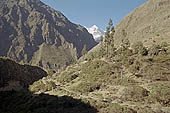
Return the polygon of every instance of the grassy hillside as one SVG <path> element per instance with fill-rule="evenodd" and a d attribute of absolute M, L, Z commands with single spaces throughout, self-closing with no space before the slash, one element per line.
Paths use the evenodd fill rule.
<path fill-rule="evenodd" d="M 166 41 L 166 42 L 170 42 L 169 38 L 170 36 L 169 28 L 170 16 L 170 10 L 168 10 L 170 6 L 170 1 L 168 0 L 148 0 L 148 1 L 139 7 L 129 14 L 124 18 L 122 20 L 116 27 L 116 30 L 115 37 L 117 37 L 115 41 L 118 46 L 123 38 L 123 31 L 124 29 L 127 33 L 127 36 L 129 40 L 133 43 L 137 41 L 142 41 L 145 45 L 150 46 L 152 45 L 152 43 L 159 43 Z"/>
<path fill-rule="evenodd" d="M 112 57 L 108 57 L 107 55 L 101 56 L 100 50 L 92 51 L 85 56 L 78 62 L 70 66 L 63 70 L 61 70 L 54 74 L 36 82 L 30 86 L 30 90 L 36 93 L 40 93 L 43 92 L 47 94 L 56 95 L 68 95 L 78 99 L 81 99 L 85 102 L 89 102 L 91 106 L 94 106 L 99 112 L 104 113 L 169 113 L 170 109 L 170 78 L 170 68 L 169 66 L 170 62 L 169 43 L 167 46 L 159 45 L 154 45 L 147 49 L 137 49 L 139 43 L 133 45 L 133 48 L 128 48 L 124 49 L 117 48 L 114 53 Z M 43 85 L 44 83 L 48 84 L 50 82 L 54 83 L 57 85 L 50 90 Z M 145 50 L 147 52 L 142 52 Z"/>

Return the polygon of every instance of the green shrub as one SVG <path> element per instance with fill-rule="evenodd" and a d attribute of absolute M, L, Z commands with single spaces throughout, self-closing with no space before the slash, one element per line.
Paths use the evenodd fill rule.
<path fill-rule="evenodd" d="M 125 48 L 123 49 L 128 49 L 130 46 L 130 42 L 128 38 L 123 38 L 121 42 L 121 47 Z"/>
<path fill-rule="evenodd" d="M 50 76 L 51 76 L 56 73 L 56 71 L 51 69 L 50 68 L 47 72 L 49 77 Z"/>
<path fill-rule="evenodd" d="M 147 49 L 146 49 L 141 41 L 137 41 L 139 42 L 136 42 L 132 45 L 133 51 L 135 54 L 139 54 L 143 55 L 143 56 L 148 54 L 148 53 Z"/>
<path fill-rule="evenodd" d="M 161 63 L 170 62 L 170 56 L 164 55 L 159 55 L 155 57 L 154 56 L 153 61 L 157 63 Z"/>
<path fill-rule="evenodd" d="M 161 48 L 165 48 L 169 46 L 170 45 L 166 42 L 163 42 L 160 44 Z"/>
<path fill-rule="evenodd" d="M 132 66 L 135 60 L 133 57 L 124 57 L 122 62 L 125 67 L 129 67 L 131 64 Z"/>
<path fill-rule="evenodd" d="M 122 77 L 124 78 L 120 77 L 115 79 L 114 78 L 113 84 L 118 85 L 126 86 L 135 85 L 137 82 L 134 80 L 128 77 Z"/>
<path fill-rule="evenodd" d="M 136 60 L 135 60 L 133 64 L 130 66 L 129 71 L 133 74 L 134 74 L 140 71 L 140 69 L 142 65 L 142 63 L 140 61 Z"/>
<path fill-rule="evenodd" d="M 154 81 L 169 81 L 170 79 L 170 61 L 169 57 L 160 56 L 156 56 L 155 58 L 154 56 L 152 63 L 146 63 L 145 66 L 143 66 L 140 70 L 140 74 L 141 74 L 143 78 Z"/>
<path fill-rule="evenodd" d="M 141 87 L 136 85 L 131 85 L 133 86 L 130 86 L 124 89 L 123 93 L 123 97 L 122 98 L 127 101 L 131 101 L 136 102 L 145 101 L 145 98 L 149 95 L 149 91 L 148 91 L 145 89 Z"/>
<path fill-rule="evenodd" d="M 92 60 L 96 58 L 100 58 L 102 56 L 100 52 L 96 51 L 95 52 L 91 52 L 87 54 L 89 55 L 86 55 L 86 59 L 88 60 Z"/>
<path fill-rule="evenodd" d="M 122 52 L 123 54 L 123 56 L 132 56 L 133 55 L 133 51 L 130 49 L 126 49 Z"/>
<path fill-rule="evenodd" d="M 147 108 L 140 108 L 137 113 L 157 113 L 153 111 L 153 110 L 146 107 Z"/>
<path fill-rule="evenodd" d="M 120 67 L 113 65 L 101 60 L 93 60 L 95 61 L 90 61 L 86 63 L 82 66 L 82 72 L 81 72 L 79 77 L 84 80 L 92 82 L 94 82 L 94 81 L 103 84 L 101 83 L 105 84 L 103 83 L 108 83 L 108 84 L 112 82 L 112 78 L 113 79 L 117 78 L 118 74 L 120 74 Z"/>
<path fill-rule="evenodd" d="M 139 54 L 143 56 L 146 56 L 148 54 L 148 50 L 144 47 L 139 49 Z"/>
<path fill-rule="evenodd" d="M 170 47 L 167 47 L 166 50 L 166 52 L 169 56 L 170 52 Z"/>
<path fill-rule="evenodd" d="M 100 84 L 99 84 L 95 82 L 82 81 L 77 84 L 73 86 L 72 85 L 72 90 L 77 91 L 82 93 L 93 92 L 95 90 L 100 88 Z"/>
<path fill-rule="evenodd" d="M 136 111 L 130 108 L 128 108 L 124 106 L 122 106 L 118 104 L 110 104 L 108 107 L 100 110 L 101 113 L 138 113 Z"/>
<path fill-rule="evenodd" d="M 47 81 L 45 85 L 45 91 L 50 91 L 57 86 L 56 85 L 53 81 Z"/>
<path fill-rule="evenodd" d="M 153 102 L 159 102 L 161 105 L 166 106 L 170 106 L 170 83 L 166 82 L 168 83 L 165 82 L 163 83 L 156 83 L 152 85 L 152 90 L 150 96 Z"/>
<path fill-rule="evenodd" d="M 156 44 L 152 45 L 149 49 L 149 55 L 151 56 L 155 56 L 159 54 L 159 50 L 162 48 L 158 45 L 154 45 Z"/>
<path fill-rule="evenodd" d="M 46 81 L 45 83 L 41 80 L 38 81 L 34 82 L 33 84 L 29 86 L 29 90 L 32 92 L 39 92 L 37 91 L 43 92 L 50 91 L 57 86 L 55 84 L 53 81 Z"/>
<path fill-rule="evenodd" d="M 78 73 L 73 70 L 70 71 L 66 72 L 64 72 L 60 77 L 59 75 L 58 81 L 61 83 L 66 83 L 70 82 L 75 79 L 79 76 L 79 73 Z"/>

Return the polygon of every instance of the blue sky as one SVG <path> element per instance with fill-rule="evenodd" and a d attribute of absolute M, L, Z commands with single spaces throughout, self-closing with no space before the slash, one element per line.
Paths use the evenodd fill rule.
<path fill-rule="evenodd" d="M 41 0 L 41 1 L 55 9 L 63 13 L 71 22 L 85 26 L 90 27 L 95 24 L 96 25 L 100 27 L 100 28 L 104 30 L 107 25 L 109 18 L 110 18 L 113 20 L 114 24 L 115 25 L 119 23 L 121 19 L 136 8 L 148 0 Z"/>

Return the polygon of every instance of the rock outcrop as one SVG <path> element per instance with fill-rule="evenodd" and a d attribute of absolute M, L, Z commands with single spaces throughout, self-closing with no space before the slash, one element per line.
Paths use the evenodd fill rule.
<path fill-rule="evenodd" d="M 13 90 L 22 89 L 20 88 L 29 87 L 27 86 L 38 80 L 42 78 L 47 76 L 47 73 L 42 69 L 38 67 L 34 66 L 25 65 L 21 65 L 7 58 L 0 58 L 0 91 Z"/>

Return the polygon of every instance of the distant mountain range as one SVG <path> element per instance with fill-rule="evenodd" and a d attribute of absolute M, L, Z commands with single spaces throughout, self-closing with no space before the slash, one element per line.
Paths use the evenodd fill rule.
<path fill-rule="evenodd" d="M 67 19 L 62 13 L 51 8 L 43 3 L 39 0 L 1 0 L 0 3 L 0 56 L 6 56 L 11 58 L 20 63 L 25 63 L 33 65 L 37 65 L 47 69 L 57 69 L 63 66 L 68 65 L 75 61 L 75 60 L 81 56 L 81 52 L 84 45 L 86 45 L 87 50 L 89 50 L 97 44 L 93 38 L 83 26 L 74 24 Z"/>
<path fill-rule="evenodd" d="M 87 28 L 86 26 L 86 28 L 90 34 L 92 34 L 96 42 L 100 42 L 101 39 L 99 38 L 102 36 L 104 36 L 105 32 L 97 26 L 95 25 L 91 26 L 93 27 Z"/>

